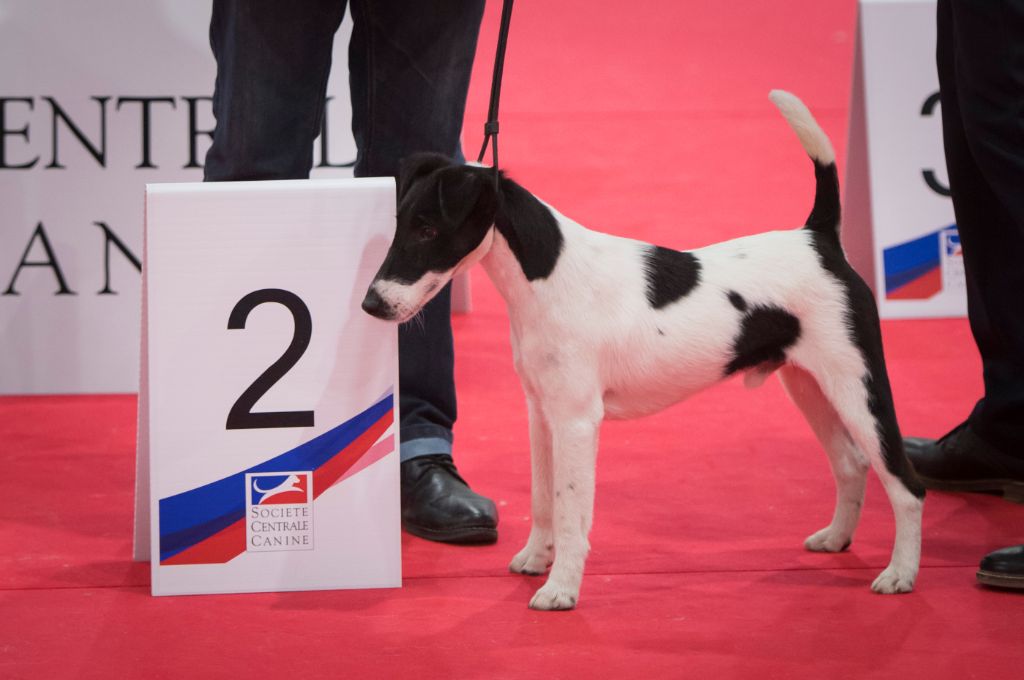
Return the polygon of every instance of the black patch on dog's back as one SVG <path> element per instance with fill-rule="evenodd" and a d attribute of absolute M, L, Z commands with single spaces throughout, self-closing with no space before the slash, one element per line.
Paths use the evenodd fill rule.
<path fill-rule="evenodd" d="M 502 202 L 495 219 L 495 225 L 507 242 L 529 282 L 548 277 L 553 271 L 563 248 L 564 239 L 554 215 L 541 201 L 510 179 L 501 177 L 501 194 Z"/>
<path fill-rule="evenodd" d="M 742 318 L 740 331 L 733 344 L 733 358 L 726 367 L 726 375 L 765 363 L 780 363 L 786 360 L 785 352 L 799 339 L 801 331 L 799 319 L 784 309 L 772 306 L 754 306 Z"/>
<path fill-rule="evenodd" d="M 657 246 L 651 246 L 645 251 L 643 265 L 645 269 L 647 286 L 646 294 L 649 304 L 655 309 L 660 309 L 680 299 L 688 294 L 699 284 L 701 265 L 699 259 L 691 252 L 677 251 Z"/>
<path fill-rule="evenodd" d="M 868 396 L 868 409 L 875 419 L 881 444 L 881 452 L 888 471 L 899 478 L 907 489 L 918 498 L 924 498 L 925 489 L 905 455 L 902 438 L 896 418 L 892 395 L 884 358 L 878 313 L 874 297 L 868 285 L 852 268 L 843 253 L 836 231 L 811 231 L 811 243 L 823 268 L 839 282 L 846 292 L 846 323 L 851 340 L 861 353 L 868 370 L 863 380 Z"/>
<path fill-rule="evenodd" d="M 729 291 L 727 296 L 731 304 L 739 311 L 746 311 L 747 307 L 747 304 L 744 298 L 738 293 L 734 291 Z"/>

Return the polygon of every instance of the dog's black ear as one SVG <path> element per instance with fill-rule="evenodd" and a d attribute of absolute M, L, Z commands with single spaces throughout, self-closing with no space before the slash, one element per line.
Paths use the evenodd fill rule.
<path fill-rule="evenodd" d="M 399 164 L 399 172 L 397 180 L 397 195 L 399 202 L 411 186 L 417 181 L 440 169 L 453 165 L 453 160 L 441 154 L 426 152 L 421 152 L 403 158 Z"/>
<path fill-rule="evenodd" d="M 440 211 L 443 218 L 451 223 L 460 225 L 472 218 L 479 221 L 493 222 L 497 209 L 497 193 L 489 173 L 482 173 L 480 169 L 466 166 L 457 166 L 444 171 L 439 177 L 438 186 L 438 196 Z"/>

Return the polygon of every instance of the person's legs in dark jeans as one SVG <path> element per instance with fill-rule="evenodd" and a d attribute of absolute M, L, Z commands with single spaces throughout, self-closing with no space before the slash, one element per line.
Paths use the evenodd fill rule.
<path fill-rule="evenodd" d="M 344 15 L 346 0 L 310 0 L 297 6 L 268 0 L 214 0 L 210 42 L 219 66 L 213 104 L 217 124 L 206 165 L 206 181 L 308 178 L 313 160 L 313 141 L 320 131 L 334 35 Z M 461 158 L 459 142 L 467 90 L 483 8 L 483 0 L 438 0 L 410 3 L 397 0 L 351 0 L 354 27 L 349 56 L 354 136 L 358 148 L 355 176 L 395 176 L 400 158 L 417 151 L 435 151 Z M 453 371 L 454 359 L 450 318 L 450 289 L 446 289 L 424 309 L 421 321 L 399 327 L 403 524 L 412 532 L 432 539 L 459 542 L 484 542 L 496 540 L 496 509 L 491 501 L 470 491 L 451 463 L 452 429 L 457 414 Z"/>
<path fill-rule="evenodd" d="M 1001 492 L 1009 498 L 1024 501 L 1024 299 L 1024 151 L 1024 0 L 939 0 L 937 57 L 946 159 L 955 214 L 963 248 L 970 325 L 982 359 L 985 392 L 966 421 L 938 441 L 908 438 L 908 454 L 926 485 L 930 488 Z M 1006 577 L 1000 585 L 1024 585 L 1024 551 L 1019 547 L 987 556 L 978 579 Z"/>
<path fill-rule="evenodd" d="M 970 324 L 983 361 L 985 392 L 967 421 L 978 436 L 1004 453 L 1024 459 L 1024 300 L 1020 299 L 1024 286 L 1024 153 L 1024 2 L 1003 0 L 980 3 L 959 1 L 949 2 L 953 37 L 952 54 L 945 56 L 942 104 L 945 146 L 953 200 L 964 252 Z"/>
<path fill-rule="evenodd" d="M 418 151 L 431 151 L 454 157 L 461 156 L 460 140 L 466 97 L 484 3 L 455 0 L 410 3 L 402 0 L 351 0 L 354 27 L 349 52 L 349 63 L 354 135 L 358 147 L 355 176 L 396 176 L 400 159 Z M 453 352 L 450 319 L 450 287 L 446 287 L 422 312 L 421 322 L 403 324 L 399 330 L 403 459 L 429 454 L 451 453 L 452 425 L 457 417 L 453 371 Z"/>
<path fill-rule="evenodd" d="M 345 0 L 304 0 L 301 5 L 273 0 L 213 0 L 209 41 L 218 66 L 212 107 L 216 122 L 212 145 L 207 153 L 204 174 L 205 181 L 228 181 L 308 178 L 313 162 L 313 141 L 320 132 L 334 37 L 345 13 Z"/>

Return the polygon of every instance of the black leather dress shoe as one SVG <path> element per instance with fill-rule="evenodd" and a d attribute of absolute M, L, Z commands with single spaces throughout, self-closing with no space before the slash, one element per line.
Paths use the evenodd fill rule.
<path fill-rule="evenodd" d="M 985 556 L 981 561 L 977 576 L 978 581 L 986 585 L 1008 588 L 1024 589 L 1024 544 L 995 551 Z"/>
<path fill-rule="evenodd" d="M 401 496 L 403 529 L 422 538 L 449 543 L 472 544 L 494 543 L 497 539 L 497 511 L 494 502 L 472 491 L 458 473 L 450 455 L 441 454 L 416 457 L 401 463 Z"/>
<path fill-rule="evenodd" d="M 1002 493 L 1007 500 L 1024 504 L 1024 460 L 1006 455 L 979 438 L 966 422 L 937 440 L 909 437 L 904 439 L 906 453 L 927 489 Z"/>

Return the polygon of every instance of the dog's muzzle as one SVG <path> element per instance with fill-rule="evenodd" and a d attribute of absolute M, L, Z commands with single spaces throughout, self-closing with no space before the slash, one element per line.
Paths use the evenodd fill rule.
<path fill-rule="evenodd" d="M 377 292 L 375 285 L 371 285 L 368 290 L 361 305 L 362 309 L 367 313 L 377 318 L 385 320 L 390 320 L 394 319 L 394 311 Z"/>

